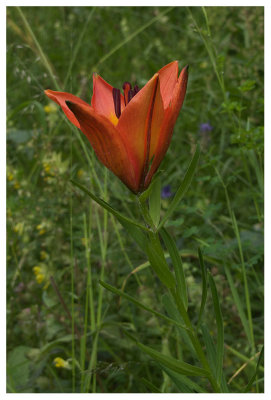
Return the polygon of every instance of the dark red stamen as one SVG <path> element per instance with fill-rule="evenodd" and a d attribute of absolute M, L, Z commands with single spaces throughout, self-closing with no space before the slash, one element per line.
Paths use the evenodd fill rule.
<path fill-rule="evenodd" d="M 128 95 L 128 104 L 134 96 L 135 95 L 134 90 L 129 90 Z"/>
<path fill-rule="evenodd" d="M 115 113 L 118 119 L 120 117 L 121 113 L 121 105 L 120 90 L 115 88 L 113 88 L 113 99 L 114 103 Z"/>
<path fill-rule="evenodd" d="M 124 82 L 122 87 L 123 89 L 124 96 L 123 97 L 125 106 L 129 105 L 128 104 L 134 96 L 138 93 L 140 89 L 137 85 L 135 85 L 133 90 L 131 84 L 128 82 Z M 115 88 L 113 88 L 113 97 L 115 112 L 117 118 L 120 118 L 121 112 L 121 97 L 120 90 Z"/>
<path fill-rule="evenodd" d="M 124 82 L 122 87 L 123 89 L 124 91 L 128 85 L 130 90 L 131 89 L 131 85 L 130 82 L 126 82 L 128 81 Z"/>
<path fill-rule="evenodd" d="M 134 87 L 134 92 L 136 95 L 139 91 L 140 90 L 138 86 L 136 84 Z"/>

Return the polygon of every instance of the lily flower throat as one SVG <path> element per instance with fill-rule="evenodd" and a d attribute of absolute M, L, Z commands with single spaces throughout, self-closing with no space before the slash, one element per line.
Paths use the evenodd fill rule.
<path fill-rule="evenodd" d="M 140 89 L 136 84 L 132 90 L 132 85 L 128 82 L 124 82 L 122 87 L 123 89 L 124 105 L 127 106 L 128 104 L 134 96 L 138 93 Z M 114 88 L 113 87 L 112 96 L 113 94 L 113 98 L 115 113 L 116 116 L 119 120 L 121 113 L 121 96 L 120 89 Z"/>

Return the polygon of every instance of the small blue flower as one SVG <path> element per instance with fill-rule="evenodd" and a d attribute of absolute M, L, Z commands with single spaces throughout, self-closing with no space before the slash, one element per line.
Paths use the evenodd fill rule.
<path fill-rule="evenodd" d="M 205 123 L 201 123 L 200 126 L 200 132 L 204 133 L 205 132 L 210 132 L 214 129 L 213 128 L 209 122 Z"/>
<path fill-rule="evenodd" d="M 167 185 L 163 187 L 161 193 L 161 197 L 164 199 L 166 199 L 172 196 L 171 187 L 170 185 Z"/>

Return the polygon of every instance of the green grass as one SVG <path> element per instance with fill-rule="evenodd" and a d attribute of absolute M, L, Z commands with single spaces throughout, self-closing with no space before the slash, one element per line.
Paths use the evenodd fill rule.
<path fill-rule="evenodd" d="M 115 217 L 70 183 L 74 179 L 129 219 L 143 223 L 134 197 L 123 184 L 100 164 L 85 137 L 69 123 L 61 111 L 43 93 L 43 89 L 64 90 L 79 96 L 89 103 L 92 93 L 92 73 L 96 72 L 115 87 L 121 87 L 124 81 L 136 82 L 141 88 L 163 65 L 179 59 L 179 68 L 189 64 L 189 81 L 185 102 L 175 127 L 171 145 L 160 168 L 163 186 L 170 185 L 172 193 L 176 193 L 198 144 L 202 150 L 196 173 L 180 204 L 170 209 L 170 199 L 161 200 L 161 221 L 175 241 L 171 271 L 180 263 L 176 250 L 182 254 L 181 275 L 186 277 L 189 323 L 197 327 L 199 314 L 197 351 L 206 350 L 224 391 L 228 382 L 229 392 L 264 392 L 262 363 L 257 364 L 263 343 L 263 91 L 263 7 L 7 7 L 7 233 L 7 391 L 40 393 L 69 392 L 125 393 L 207 391 L 213 390 L 201 376 L 182 378 L 160 364 L 159 359 L 179 369 L 172 360 L 177 358 L 198 368 L 196 353 L 189 341 L 189 332 L 176 312 L 163 286 L 154 275 L 143 252 Z M 54 361 L 57 356 L 65 359 L 67 368 L 56 368 Z M 202 286 L 203 263 L 212 275 L 211 289 L 207 274 Z M 202 288 L 208 292 L 202 310 Z M 211 129 L 203 131 L 201 124 L 210 123 Z M 110 283 L 111 291 L 98 282 Z M 221 331 L 224 336 L 224 355 L 221 340 Z M 203 252 L 199 260 L 198 246 Z M 136 337 L 139 347 L 130 337 Z"/>

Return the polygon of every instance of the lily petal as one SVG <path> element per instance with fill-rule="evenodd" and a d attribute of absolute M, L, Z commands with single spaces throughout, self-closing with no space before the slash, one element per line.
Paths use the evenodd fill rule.
<path fill-rule="evenodd" d="M 113 98 L 113 87 L 97 74 L 93 74 L 93 94 L 91 104 L 95 111 L 101 115 L 102 115 L 108 119 L 115 125 L 118 123 L 118 119 L 115 113 L 115 110 Z M 124 104 L 124 98 L 121 93 L 121 109 L 124 109 L 125 105 Z"/>
<path fill-rule="evenodd" d="M 102 163 L 124 182 L 124 184 L 130 188 L 133 192 L 137 192 L 137 188 L 133 166 L 129 159 L 127 149 L 118 132 L 111 122 L 101 115 L 97 114 L 92 107 L 87 106 L 76 103 L 69 102 L 66 104 L 79 122 L 81 131 L 85 134 L 99 159 Z"/>
<path fill-rule="evenodd" d="M 166 153 L 170 143 L 175 123 L 183 103 L 186 91 L 188 78 L 188 65 L 181 72 L 177 84 L 176 84 L 172 95 L 172 99 L 168 107 L 165 112 L 165 115 L 157 143 L 156 149 L 154 149 L 155 156 L 149 172 L 145 180 L 145 187 L 148 187 L 153 176 L 160 164 L 162 160 Z"/>
<path fill-rule="evenodd" d="M 174 61 L 161 68 L 158 72 L 160 80 L 160 89 L 165 109 L 167 108 L 172 98 L 173 91 L 177 83 L 178 77 L 178 61 Z"/>
<path fill-rule="evenodd" d="M 150 159 L 150 151 L 152 147 L 152 141 L 155 141 L 160 129 L 160 124 L 163 119 L 164 113 L 163 105 L 159 88 L 159 75 L 155 74 L 150 80 L 132 99 L 123 111 L 119 119 L 118 125 L 116 127 L 122 139 L 122 141 L 128 144 L 131 152 L 130 156 L 136 168 L 135 171 L 136 179 L 138 188 L 142 182 L 143 176 L 147 171 L 148 166 Z"/>
<path fill-rule="evenodd" d="M 63 92 L 53 91 L 48 89 L 44 91 L 47 96 L 52 100 L 56 102 L 57 104 L 61 106 L 62 109 L 67 117 L 76 127 L 80 128 L 80 125 L 78 121 L 74 115 L 68 107 L 66 103 L 66 101 L 70 101 L 76 104 L 79 104 L 84 105 L 90 108 L 90 105 L 85 102 L 78 97 L 73 95 L 69 93 Z"/>

